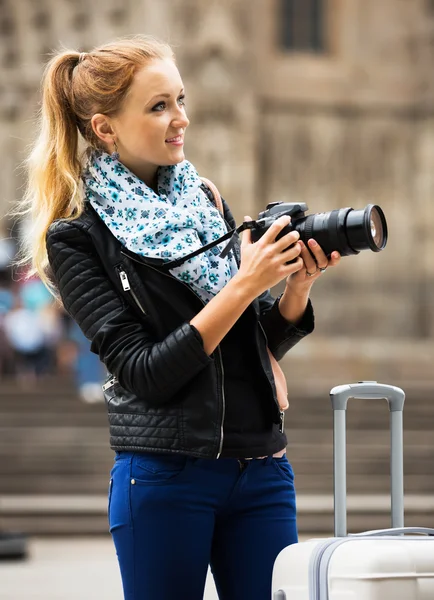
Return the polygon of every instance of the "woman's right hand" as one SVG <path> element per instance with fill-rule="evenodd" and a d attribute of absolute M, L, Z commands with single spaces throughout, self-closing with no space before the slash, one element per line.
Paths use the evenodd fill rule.
<path fill-rule="evenodd" d="M 301 246 L 297 243 L 300 236 L 295 230 L 288 233 L 276 241 L 276 238 L 283 228 L 290 224 L 291 220 L 290 216 L 285 215 L 278 218 L 256 243 L 251 241 L 251 230 L 245 230 L 242 235 L 241 252 L 241 263 L 239 271 L 236 276 L 250 291 L 254 298 L 287 277 L 303 268 L 304 264 L 300 256 Z M 253 220 L 247 216 L 244 221 Z M 285 264 L 295 259 L 293 263 Z"/>

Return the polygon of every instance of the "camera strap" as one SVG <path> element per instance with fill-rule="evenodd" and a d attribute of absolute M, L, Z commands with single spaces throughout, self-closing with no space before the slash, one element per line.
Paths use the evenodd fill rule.
<path fill-rule="evenodd" d="M 164 263 L 161 267 L 168 270 L 179 266 L 188 260 L 220 244 L 230 238 L 228 243 L 219 255 L 221 258 L 225 258 L 232 249 L 239 238 L 239 234 L 246 229 L 253 229 L 256 223 L 255 221 L 246 221 L 236 228 L 231 230 L 227 233 L 216 240 L 185 256 L 173 261 Z"/>

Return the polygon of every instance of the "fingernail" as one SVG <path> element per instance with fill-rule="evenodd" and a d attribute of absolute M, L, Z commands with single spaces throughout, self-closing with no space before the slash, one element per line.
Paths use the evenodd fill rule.
<path fill-rule="evenodd" d="M 316 241 L 314 239 L 310 239 L 309 242 L 310 245 L 315 247 L 316 246 L 318 245 Z"/>

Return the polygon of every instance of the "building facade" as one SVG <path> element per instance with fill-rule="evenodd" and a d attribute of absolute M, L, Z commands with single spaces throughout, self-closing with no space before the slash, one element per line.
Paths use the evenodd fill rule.
<path fill-rule="evenodd" d="M 187 154 L 201 174 L 214 180 L 240 220 L 245 214 L 253 217 L 271 201 L 306 201 L 311 213 L 349 206 L 360 208 L 371 202 L 383 207 L 389 224 L 388 248 L 378 254 L 367 251 L 344 259 L 338 269 L 325 273 L 315 286 L 313 294 L 317 318 L 317 333 L 294 351 L 284 365 L 295 389 L 304 394 L 306 376 L 312 389 L 322 390 L 348 379 L 380 379 L 429 389 L 434 380 L 431 365 L 434 337 L 434 209 L 432 203 L 434 187 L 434 79 L 431 72 L 434 53 L 434 4 L 433 0 L 187 0 L 96 0 L 91 3 L 77 0 L 0 0 L 0 152 L 3 167 L 0 171 L 0 208 L 3 215 L 21 193 L 24 177 L 21 167 L 33 134 L 42 70 L 50 51 L 61 46 L 85 50 L 122 34 L 149 33 L 173 43 L 187 91 L 187 106 L 191 123 L 187 140 Z"/>

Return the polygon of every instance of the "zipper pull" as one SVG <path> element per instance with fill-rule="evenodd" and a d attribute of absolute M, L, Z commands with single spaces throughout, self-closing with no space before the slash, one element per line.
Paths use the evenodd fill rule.
<path fill-rule="evenodd" d="M 279 432 L 282 433 L 284 432 L 284 420 L 285 414 L 284 416 L 284 411 L 280 411 L 280 417 Z"/>
<path fill-rule="evenodd" d="M 119 274 L 121 281 L 122 286 L 124 291 L 130 291 L 130 286 L 128 278 L 126 272 L 122 270 L 123 271 L 119 271 Z"/>
<path fill-rule="evenodd" d="M 109 389 L 114 386 L 117 381 L 116 377 L 113 377 L 105 383 L 102 387 L 102 390 L 105 391 Z"/>

